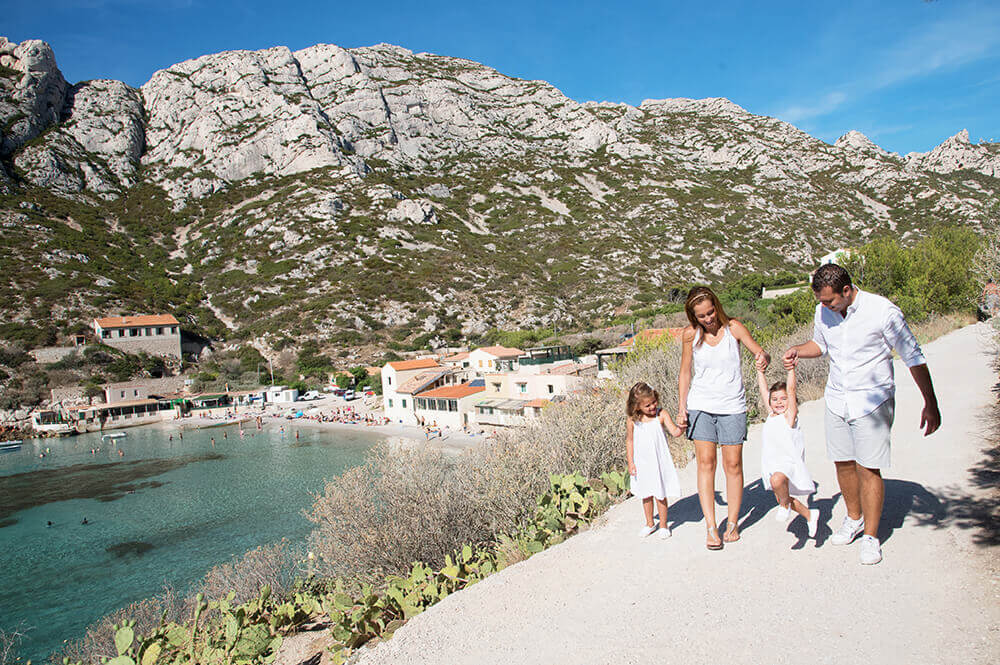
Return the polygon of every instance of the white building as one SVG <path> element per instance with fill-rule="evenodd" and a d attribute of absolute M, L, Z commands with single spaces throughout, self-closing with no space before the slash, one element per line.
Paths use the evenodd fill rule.
<path fill-rule="evenodd" d="M 518 359 L 525 353 L 519 349 L 500 346 L 481 347 L 468 353 L 468 367 L 474 371 L 479 377 L 487 373 L 506 371 L 515 371 L 519 368 Z"/>
<path fill-rule="evenodd" d="M 425 424 L 460 429 L 473 423 L 474 404 L 485 388 L 479 380 L 466 383 L 444 386 L 420 392 L 415 395 L 415 416 Z"/>
<path fill-rule="evenodd" d="M 381 370 L 382 395 L 384 414 L 392 421 L 407 424 L 416 424 L 414 413 L 413 393 L 435 386 L 453 371 L 452 368 L 442 366 L 432 357 L 413 360 L 389 362 Z"/>
<path fill-rule="evenodd" d="M 530 418 L 536 418 L 550 402 L 563 400 L 571 393 L 592 388 L 596 382 L 597 363 L 582 363 L 571 362 L 528 373 L 525 368 L 516 373 L 491 373 L 484 376 L 485 390 L 475 405 L 475 422 L 480 425 L 509 426 L 523 425 Z"/>

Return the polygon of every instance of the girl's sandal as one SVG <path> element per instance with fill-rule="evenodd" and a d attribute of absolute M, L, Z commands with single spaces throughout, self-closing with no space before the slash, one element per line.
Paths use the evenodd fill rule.
<path fill-rule="evenodd" d="M 707 527 L 707 535 L 706 546 L 708 550 L 714 551 L 721 550 L 723 546 L 722 540 L 718 537 L 717 527 Z"/>
<path fill-rule="evenodd" d="M 738 526 L 735 522 L 728 525 L 723 538 L 725 542 L 735 542 L 740 539 L 740 535 L 738 531 Z"/>

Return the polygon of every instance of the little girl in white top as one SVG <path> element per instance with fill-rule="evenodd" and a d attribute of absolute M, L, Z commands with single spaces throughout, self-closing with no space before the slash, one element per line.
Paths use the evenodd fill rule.
<path fill-rule="evenodd" d="M 792 510 L 806 519 L 809 537 L 815 537 L 818 525 L 819 510 L 807 508 L 797 497 L 807 497 L 815 492 L 815 484 L 805 464 L 804 436 L 797 420 L 796 378 L 794 369 L 789 370 L 786 382 L 778 382 L 768 388 L 762 367 L 758 362 L 757 369 L 758 384 L 762 400 L 767 396 L 765 405 L 768 415 L 762 431 L 761 474 L 764 487 L 773 491 L 779 505 L 776 515 L 776 521 L 785 522 Z"/>
<path fill-rule="evenodd" d="M 628 468 L 631 479 L 631 492 L 642 499 L 646 525 L 639 533 L 639 537 L 645 537 L 657 530 L 653 517 L 653 503 L 655 498 L 659 519 L 659 536 L 663 539 L 669 538 L 671 533 L 667 526 L 667 497 L 680 497 L 679 481 L 667 443 L 664 428 L 673 436 L 679 436 L 683 433 L 667 412 L 659 408 L 659 394 L 645 382 L 637 382 L 630 390 L 627 402 L 626 448 Z"/>

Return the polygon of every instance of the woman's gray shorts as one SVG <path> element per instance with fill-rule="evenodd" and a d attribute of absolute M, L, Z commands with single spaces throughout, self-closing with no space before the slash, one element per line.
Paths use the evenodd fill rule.
<path fill-rule="evenodd" d="M 891 429 L 894 418 L 894 398 L 889 398 L 872 412 L 854 420 L 847 420 L 826 408 L 825 423 L 827 450 L 829 459 L 836 462 L 847 461 L 854 461 L 864 467 L 872 469 L 886 469 L 890 467 L 890 445 Z"/>
<path fill-rule="evenodd" d="M 747 435 L 747 426 L 746 413 L 732 414 L 716 414 L 692 409 L 688 414 L 688 423 L 686 435 L 689 440 L 709 441 L 723 445 L 739 445 L 745 442 Z"/>

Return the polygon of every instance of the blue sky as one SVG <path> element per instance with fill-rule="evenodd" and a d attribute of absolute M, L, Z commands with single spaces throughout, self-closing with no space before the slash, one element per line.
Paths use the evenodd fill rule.
<path fill-rule="evenodd" d="M 896 152 L 925 151 L 966 127 L 973 140 L 1000 140 L 1000 3 L 995 0 L 820 0 L 607 2 L 593 1 L 395 2 L 266 2 L 255 0 L 49 0 L 38 5 L 20 0 L 4 0 L 2 34 L 15 42 L 37 37 L 51 43 L 66 79 L 116 78 L 138 87 L 155 71 L 183 60 L 229 49 L 259 49 L 283 44 L 295 50 L 321 42 L 353 47 L 388 42 L 411 49 L 472 59 L 515 77 L 547 80 L 573 99 L 640 103 L 643 99 L 674 97 L 726 97 L 755 113 L 778 117 L 830 142 L 850 129 L 859 129 L 883 147 Z"/>

